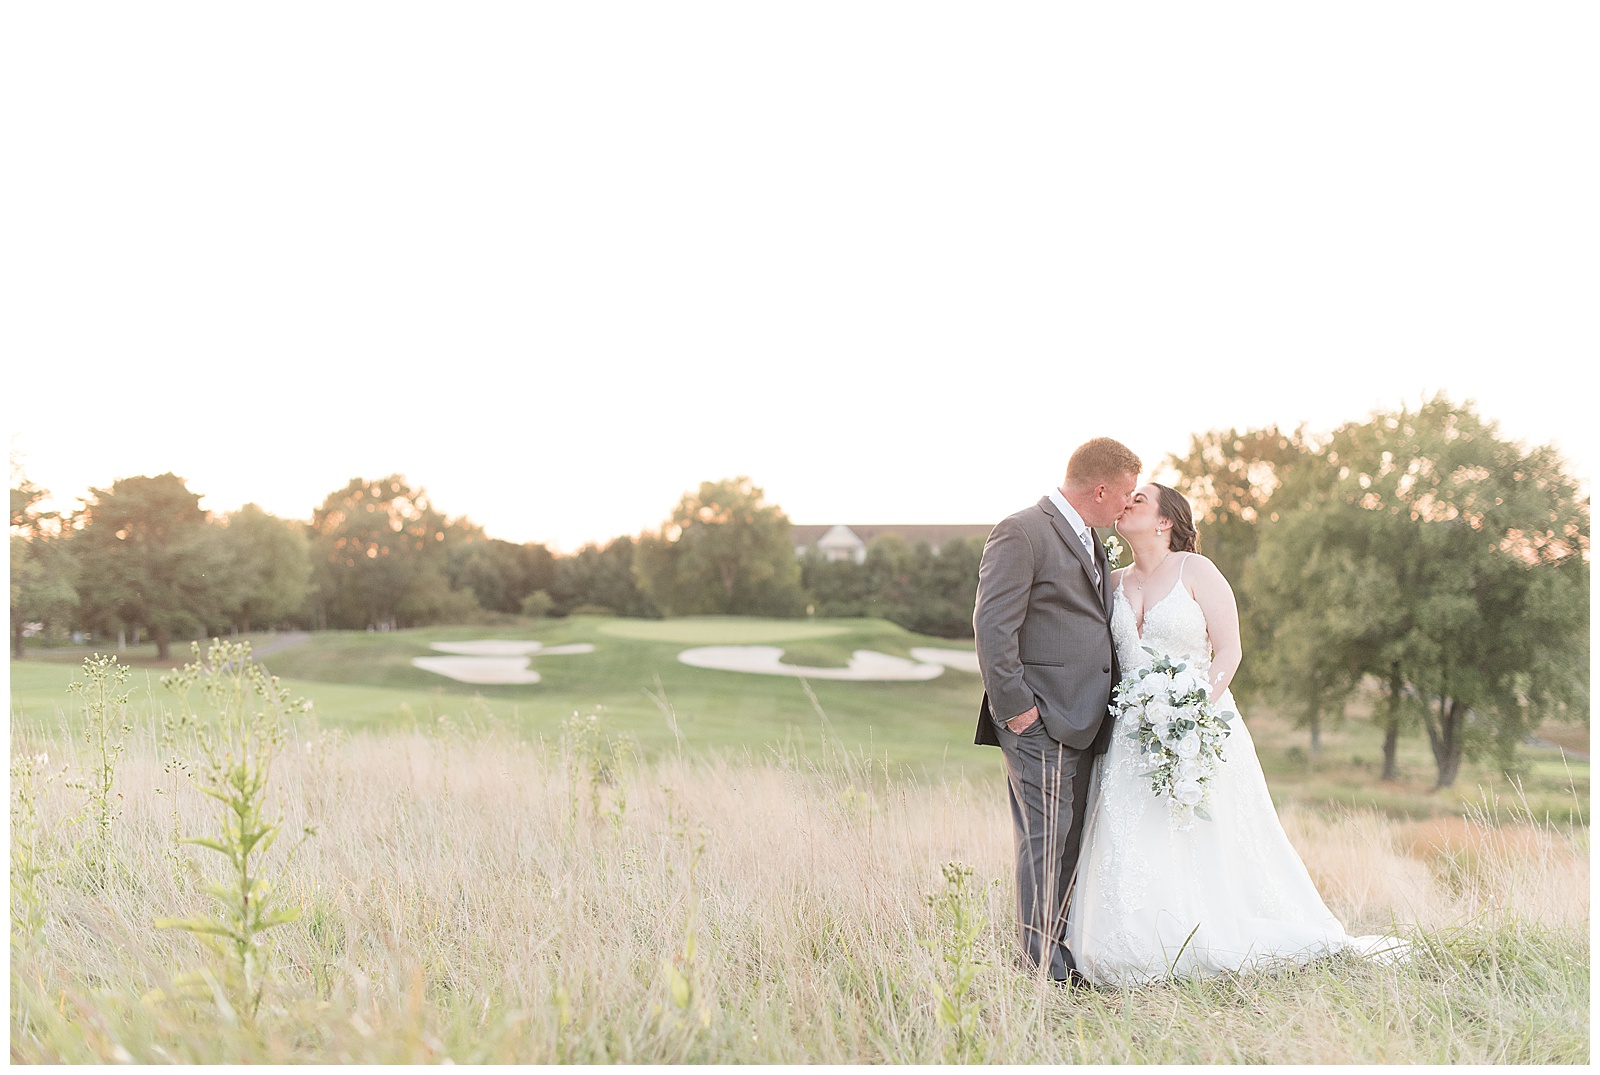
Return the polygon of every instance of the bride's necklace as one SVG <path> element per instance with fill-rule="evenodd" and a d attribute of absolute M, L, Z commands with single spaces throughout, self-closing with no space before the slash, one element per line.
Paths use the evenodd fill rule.
<path fill-rule="evenodd" d="M 1144 574 L 1142 578 L 1136 577 L 1135 592 L 1142 592 L 1145 582 L 1166 562 L 1164 561 L 1172 555 L 1170 548 L 1158 563 Z M 1134 570 L 1130 566 L 1130 573 Z"/>

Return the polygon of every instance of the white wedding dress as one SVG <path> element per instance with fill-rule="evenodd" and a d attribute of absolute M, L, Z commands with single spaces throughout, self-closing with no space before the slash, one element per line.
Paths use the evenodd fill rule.
<path fill-rule="evenodd" d="M 1326 907 L 1278 820 L 1249 732 L 1240 716 L 1232 719 L 1206 810 L 1211 820 L 1196 818 L 1190 831 L 1173 831 L 1165 800 L 1155 794 L 1140 767 L 1138 742 L 1126 735 L 1136 717 L 1125 717 L 1116 725 L 1108 751 L 1097 760 L 1090 783 L 1090 807 L 1068 919 L 1068 944 L 1079 970 L 1095 985 L 1129 986 L 1169 977 L 1193 977 L 1303 963 L 1351 947 L 1367 954 L 1400 953 L 1402 944 L 1394 937 L 1351 937 Z M 1182 582 L 1180 577 L 1172 592 L 1147 610 L 1142 637 L 1120 586 L 1114 591 L 1111 629 L 1123 673 L 1152 662 L 1144 646 L 1177 660 L 1209 662 L 1211 651 L 1204 613 Z M 1231 693 L 1223 693 L 1220 708 L 1238 713 Z"/>

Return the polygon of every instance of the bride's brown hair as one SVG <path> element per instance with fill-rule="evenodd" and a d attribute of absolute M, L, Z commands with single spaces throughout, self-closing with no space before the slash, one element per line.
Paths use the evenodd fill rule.
<path fill-rule="evenodd" d="M 1158 515 L 1170 521 L 1169 548 L 1173 551 L 1198 553 L 1200 549 L 1199 535 L 1193 519 L 1192 509 L 1187 499 L 1175 489 L 1158 483 L 1153 483 L 1159 491 Z"/>

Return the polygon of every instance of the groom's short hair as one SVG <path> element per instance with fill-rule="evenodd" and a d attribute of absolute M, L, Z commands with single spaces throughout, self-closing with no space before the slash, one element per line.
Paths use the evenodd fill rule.
<path fill-rule="evenodd" d="M 1091 486 L 1119 479 L 1128 474 L 1138 475 L 1143 467 L 1138 456 L 1120 442 L 1108 437 L 1099 437 L 1084 443 L 1073 452 L 1067 465 L 1066 484 L 1080 487 Z"/>

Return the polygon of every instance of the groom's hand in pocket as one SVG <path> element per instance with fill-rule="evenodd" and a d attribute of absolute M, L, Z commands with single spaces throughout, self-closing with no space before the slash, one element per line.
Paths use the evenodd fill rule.
<path fill-rule="evenodd" d="M 1020 734 L 1034 723 L 1040 719 L 1037 705 L 1007 721 L 1007 728 L 1015 734 Z"/>

